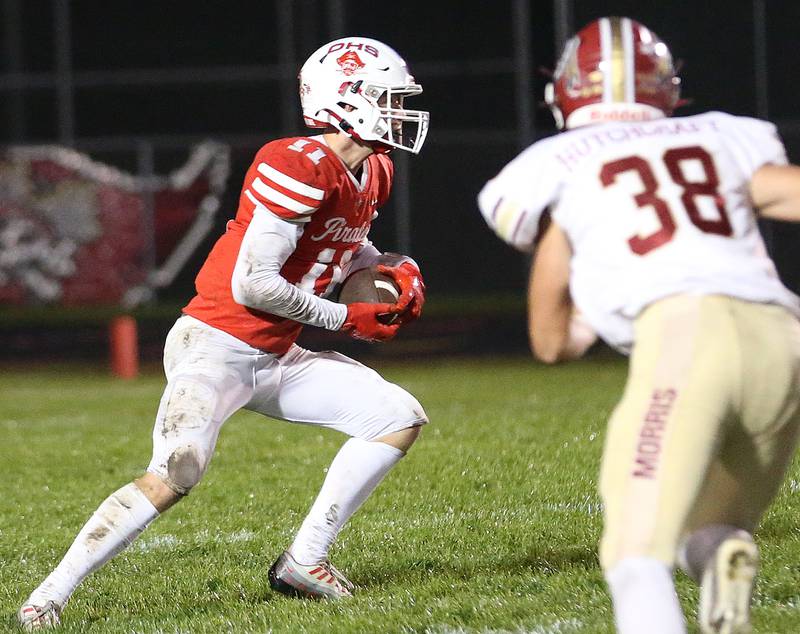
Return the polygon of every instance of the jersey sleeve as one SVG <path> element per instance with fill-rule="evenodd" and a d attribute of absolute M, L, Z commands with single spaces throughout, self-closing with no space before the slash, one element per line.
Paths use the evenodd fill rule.
<path fill-rule="evenodd" d="M 505 166 L 498 175 L 488 181 L 478 195 L 478 205 L 482 215 L 489 226 L 502 240 L 521 251 L 532 252 L 537 241 L 543 214 L 557 198 L 561 187 L 562 177 L 548 149 L 551 144 L 540 142 L 526 150 Z"/>
<path fill-rule="evenodd" d="M 330 178 L 319 162 L 313 160 L 314 156 L 305 151 L 295 150 L 291 139 L 285 139 L 265 145 L 258 153 L 245 178 L 243 189 L 245 194 L 256 206 L 261 205 L 278 217 L 292 222 L 308 222 L 313 214 L 325 200 L 331 187 Z"/>
<path fill-rule="evenodd" d="M 787 164 L 786 152 L 775 125 L 767 121 L 748 117 L 728 115 L 718 113 L 720 125 L 724 131 L 724 136 L 739 165 L 750 176 L 761 167 L 768 164 L 781 165 Z"/>
<path fill-rule="evenodd" d="M 314 295 L 287 281 L 281 274 L 282 267 L 295 249 L 298 238 L 302 231 L 296 224 L 283 221 L 263 209 L 257 208 L 243 238 L 231 279 L 231 289 L 234 301 L 244 306 L 303 323 L 332 330 L 340 329 L 346 317 L 347 309 L 342 305 Z"/>

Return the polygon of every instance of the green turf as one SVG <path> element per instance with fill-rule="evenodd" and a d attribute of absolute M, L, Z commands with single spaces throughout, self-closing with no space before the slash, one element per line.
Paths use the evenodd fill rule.
<path fill-rule="evenodd" d="M 33 326 L 66 327 L 73 326 L 104 325 L 115 316 L 126 314 L 134 316 L 139 322 L 156 321 L 172 321 L 186 303 L 184 297 L 180 301 L 168 300 L 142 305 L 134 309 L 126 310 L 114 305 L 77 306 L 42 305 L 38 306 L 4 306 L 0 314 L 0 328 L 13 329 L 21 326 L 29 328 Z M 439 295 L 426 301 L 426 316 L 478 315 L 483 316 L 501 314 L 523 315 L 526 308 L 525 298 L 516 291 L 500 291 L 493 293 Z"/>
<path fill-rule="evenodd" d="M 335 434 L 238 413 L 225 427 L 207 477 L 188 499 L 157 521 L 129 551 L 89 578 L 78 590 L 64 613 L 63 632 L 162 634 L 271 632 L 588 633 L 612 633 L 610 606 L 594 552 L 601 524 L 596 480 L 605 422 L 624 381 L 624 364 L 616 358 L 598 358 L 550 369 L 525 359 L 424 360 L 402 364 L 380 361 L 380 371 L 418 396 L 433 421 L 416 445 L 344 530 L 331 558 L 359 587 L 354 599 L 333 604 L 289 600 L 268 590 L 266 569 L 291 539 L 343 438 Z M 57 561 L 90 513 L 107 494 L 138 475 L 149 459 L 151 423 L 162 387 L 162 377 L 155 372 L 131 383 L 114 380 L 97 371 L 64 367 L 46 370 L 20 369 L 0 374 L 0 631 L 12 628 L 14 610 Z M 755 633 L 800 632 L 800 516 L 795 469 L 759 533 L 764 563 L 754 611 Z M 697 595 L 691 583 L 679 576 L 679 591 L 686 610 L 693 613 Z"/>

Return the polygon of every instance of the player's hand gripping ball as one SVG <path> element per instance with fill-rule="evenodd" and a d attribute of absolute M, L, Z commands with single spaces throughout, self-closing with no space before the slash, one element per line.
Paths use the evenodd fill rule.
<path fill-rule="evenodd" d="M 407 306 L 407 301 L 403 304 L 398 303 L 401 293 L 391 276 L 384 274 L 374 268 L 357 270 L 344 281 L 339 296 L 339 302 L 347 305 L 348 313 L 341 330 L 349 333 L 352 337 L 371 342 L 388 340 L 394 337 L 401 324 L 397 317 Z"/>
<path fill-rule="evenodd" d="M 339 296 L 339 303 L 348 304 L 358 303 L 381 304 L 395 304 L 400 297 L 401 291 L 392 276 L 381 272 L 376 267 L 361 269 L 347 277 L 342 286 Z M 390 324 L 397 319 L 397 312 L 379 316 L 379 321 L 386 324 Z"/>
<path fill-rule="evenodd" d="M 419 268 L 412 260 L 405 258 L 401 263 L 393 265 L 387 264 L 382 264 L 377 267 L 377 272 L 390 276 L 394 282 L 395 286 L 401 292 L 397 304 L 402 307 L 402 311 L 398 314 L 398 319 L 401 325 L 407 324 L 419 318 L 425 301 L 425 285 Z M 385 256 L 394 254 L 384 254 Z"/>

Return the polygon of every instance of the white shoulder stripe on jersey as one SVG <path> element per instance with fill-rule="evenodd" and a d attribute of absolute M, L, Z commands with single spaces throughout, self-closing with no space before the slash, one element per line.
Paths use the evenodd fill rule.
<path fill-rule="evenodd" d="M 258 166 L 258 171 L 263 175 L 275 183 L 299 194 L 320 201 L 324 198 L 324 190 L 312 187 L 293 178 L 281 172 L 262 162 Z"/>
<path fill-rule="evenodd" d="M 316 207 L 305 205 L 290 197 L 266 185 L 258 176 L 253 182 L 252 186 L 255 191 L 268 201 L 300 214 L 308 214 L 316 210 Z"/>
<path fill-rule="evenodd" d="M 245 189 L 245 195 L 247 196 L 257 209 L 260 208 L 274 216 L 276 215 L 259 200 L 255 197 L 249 189 Z M 295 224 L 303 224 L 310 221 L 312 217 L 306 216 L 303 216 L 295 218 L 282 218 L 280 219 Z"/>

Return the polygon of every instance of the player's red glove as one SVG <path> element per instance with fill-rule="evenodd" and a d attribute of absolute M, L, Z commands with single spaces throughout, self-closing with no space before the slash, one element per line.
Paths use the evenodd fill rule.
<path fill-rule="evenodd" d="M 379 303 L 375 304 L 358 302 L 347 305 L 347 318 L 340 329 L 354 338 L 370 342 L 387 341 L 395 336 L 401 324 L 398 319 L 391 324 L 384 323 L 401 311 L 397 304 L 387 304 Z M 383 322 L 378 318 L 383 318 Z"/>
<path fill-rule="evenodd" d="M 416 265 L 407 259 L 406 261 L 397 266 L 378 265 L 377 270 L 382 273 L 391 276 L 399 288 L 401 293 L 396 304 L 399 314 L 398 321 L 402 324 L 410 323 L 420 317 L 425 300 L 425 285 L 420 271 Z"/>

